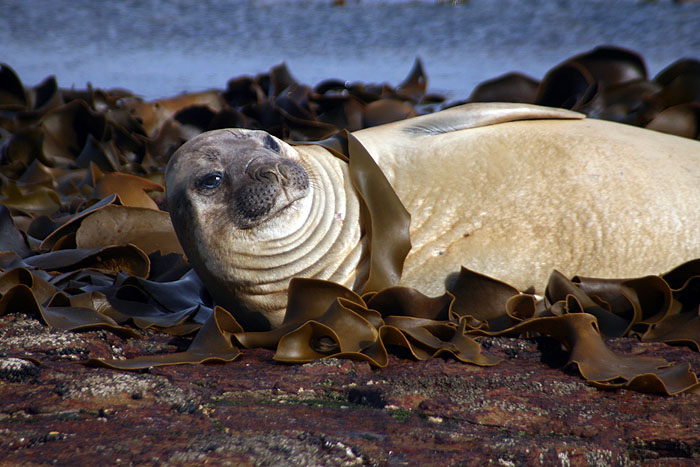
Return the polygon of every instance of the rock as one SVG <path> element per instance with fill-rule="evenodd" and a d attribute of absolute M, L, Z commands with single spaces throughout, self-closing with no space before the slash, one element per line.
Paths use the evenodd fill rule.
<path fill-rule="evenodd" d="M 0 317 L 0 367 L 21 369 L 19 373 L 1 371 L 0 447 L 3 465 L 59 464 L 192 465 L 288 464 L 341 465 L 431 464 L 574 465 L 695 465 L 700 461 L 699 396 L 688 392 L 670 398 L 628 391 L 605 392 L 587 385 L 577 372 L 558 368 L 567 359 L 563 349 L 552 359 L 554 341 L 547 339 L 483 338 L 486 353 L 505 359 L 496 367 L 480 367 L 440 358 L 420 362 L 393 355 L 386 369 L 373 369 L 365 362 L 329 359 L 298 366 L 274 362 L 272 350 L 248 350 L 234 363 L 168 366 L 130 373 L 75 364 L 75 360 L 97 356 L 117 358 L 150 352 L 172 351 L 182 344 L 170 336 L 148 332 L 143 340 L 123 340 L 103 331 L 76 333 L 52 331 L 34 319 L 18 315 Z M 611 349 L 626 354 L 652 355 L 700 366 L 700 355 L 686 348 L 622 338 L 606 340 Z"/>

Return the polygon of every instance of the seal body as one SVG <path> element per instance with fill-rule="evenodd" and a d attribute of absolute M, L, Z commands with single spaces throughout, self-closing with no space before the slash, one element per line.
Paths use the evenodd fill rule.
<path fill-rule="evenodd" d="M 628 277 L 660 273 L 686 260 L 700 256 L 700 163 L 700 146 L 698 142 L 625 125 L 590 119 L 569 111 L 517 104 L 468 104 L 445 111 L 352 133 L 373 157 L 411 216 L 410 233 L 412 248 L 405 260 L 401 283 L 431 295 L 442 294 L 450 277 L 461 265 L 525 289 L 542 292 L 551 271 L 602 277 Z M 249 329 L 265 329 L 279 325 L 283 317 L 288 281 L 295 276 L 329 279 L 359 291 L 367 275 L 368 244 L 361 219 L 358 195 L 349 179 L 348 164 L 318 145 L 291 146 L 262 132 L 243 130 L 219 130 L 198 136 L 181 147 L 172 158 L 166 172 L 167 195 L 173 223 L 186 254 L 218 303 L 229 309 Z"/>
<path fill-rule="evenodd" d="M 568 276 L 629 277 L 661 273 L 685 261 L 700 256 L 700 234 L 694 226 L 700 225 L 700 142 L 596 119 L 569 120 L 560 119 L 507 122 L 468 130 L 406 138 L 386 149 L 389 134 L 405 132 L 405 127 L 383 128 L 386 138 L 381 138 L 377 132 L 355 133 L 374 156 L 411 215 L 411 250 L 404 265 L 402 282 L 429 294 L 442 293 L 445 284 L 436 279 L 464 266 L 505 281 L 517 287 L 542 293 L 553 268 Z"/>

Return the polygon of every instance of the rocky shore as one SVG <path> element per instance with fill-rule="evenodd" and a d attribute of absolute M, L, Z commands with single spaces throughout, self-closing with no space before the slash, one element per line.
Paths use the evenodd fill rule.
<path fill-rule="evenodd" d="M 636 362 L 651 357 L 664 360 L 655 369 L 603 379 L 586 376 L 590 362 L 570 359 L 576 343 L 543 331 L 477 337 L 481 352 L 499 365 L 481 366 L 459 362 L 460 352 L 424 360 L 412 346 L 391 348 L 385 364 L 330 358 L 295 365 L 279 362 L 273 349 L 240 347 L 229 339 L 228 347 L 192 351 L 193 338 L 215 308 L 182 255 L 163 202 L 163 167 L 174 150 L 195 134 L 218 127 L 262 128 L 279 137 L 299 141 L 324 139 L 342 129 L 355 130 L 457 105 L 430 91 L 427 70 L 418 62 L 400 86 L 327 80 L 312 86 L 298 82 L 283 64 L 259 76 L 232 77 L 225 88 L 144 102 L 126 90 L 60 89 L 52 76 L 35 87 L 26 87 L 8 64 L 0 68 L 0 413 L 0 465 L 72 465 L 95 464 L 154 465 L 389 465 L 408 464 L 431 465 L 696 465 L 700 456 L 697 372 L 700 365 L 697 313 L 697 261 L 647 282 L 626 284 L 640 293 L 639 303 L 601 298 L 581 284 L 563 281 L 559 313 L 617 317 L 623 328 L 601 324 L 602 342 L 615 353 Z M 589 115 L 696 139 L 700 136 L 700 61 L 680 59 L 654 77 L 648 76 L 643 58 L 630 51 L 605 46 L 556 64 L 541 80 L 511 72 L 476 87 L 468 100 L 525 102 L 574 109 Z M 631 306 L 681 329 L 650 325 L 630 317 Z M 202 364 L 164 365 L 161 356 L 176 354 Z M 139 358 L 151 363 L 129 372 L 112 369 Z"/>

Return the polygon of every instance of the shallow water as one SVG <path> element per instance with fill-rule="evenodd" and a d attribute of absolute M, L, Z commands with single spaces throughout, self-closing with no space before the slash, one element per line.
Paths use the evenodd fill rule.
<path fill-rule="evenodd" d="M 700 57 L 700 3 L 676 4 L 667 0 L 650 3 L 631 0 L 472 0 L 461 5 L 439 4 L 429 1 L 347 1 L 344 7 L 335 7 L 330 0 L 168 0 L 134 1 L 54 0 L 0 0 L 0 60 L 12 66 L 26 85 L 36 84 L 49 74 L 55 74 L 60 86 L 82 88 L 90 81 L 96 88 L 124 87 L 150 99 L 209 88 L 223 88 L 230 77 L 267 71 L 272 66 L 285 60 L 296 78 L 310 85 L 331 77 L 352 81 L 399 83 L 410 69 L 416 55 L 423 59 L 431 91 L 446 92 L 453 98 L 466 98 L 478 82 L 509 71 L 520 71 L 540 79 L 545 71 L 567 57 L 605 43 L 627 47 L 642 53 L 652 75 L 683 56 Z"/>

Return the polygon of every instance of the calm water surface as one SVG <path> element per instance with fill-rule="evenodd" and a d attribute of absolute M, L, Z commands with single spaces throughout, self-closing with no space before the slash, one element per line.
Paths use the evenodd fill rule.
<path fill-rule="evenodd" d="M 461 5 L 437 4 L 432 1 L 346 1 L 345 7 L 333 7 L 330 0 L 152 0 L 148 1 L 48 0 L 0 0 L 0 59 L 15 69 L 25 84 L 33 86 L 52 73 L 63 87 L 84 87 L 89 81 L 98 88 L 124 87 L 151 99 L 210 88 L 223 88 L 230 77 L 267 71 L 271 66 L 285 61 L 298 80 L 311 85 L 330 77 L 353 81 L 399 83 L 409 70 L 416 55 L 422 57 L 429 79 L 429 88 L 456 98 L 465 98 L 479 81 L 510 71 L 520 71 L 537 78 L 561 60 L 601 44 L 613 44 L 633 49 L 643 54 L 652 75 L 676 59 L 686 56 L 700 57 L 700 3 L 676 4 L 667 0 L 647 3 L 635 0 L 472 0 Z"/>

